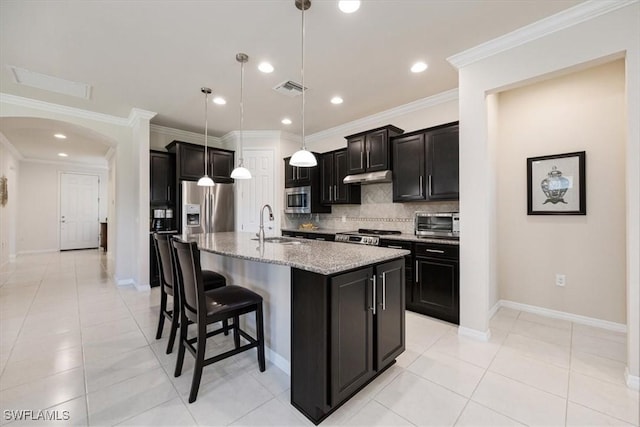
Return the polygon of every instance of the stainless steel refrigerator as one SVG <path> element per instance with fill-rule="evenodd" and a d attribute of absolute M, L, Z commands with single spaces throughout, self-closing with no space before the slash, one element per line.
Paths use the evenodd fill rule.
<path fill-rule="evenodd" d="M 198 187 L 196 182 L 188 181 L 182 181 L 181 186 L 182 208 L 182 233 L 188 235 L 193 234 L 228 231 L 234 231 L 234 191 L 233 184 L 217 184 L 212 187 Z"/>

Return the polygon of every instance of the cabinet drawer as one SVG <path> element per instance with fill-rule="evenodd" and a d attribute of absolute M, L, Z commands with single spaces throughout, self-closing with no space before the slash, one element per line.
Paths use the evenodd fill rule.
<path fill-rule="evenodd" d="M 413 243 L 411 242 L 394 240 L 390 239 L 381 239 L 380 242 L 380 246 L 383 247 L 398 249 L 403 249 L 411 251 L 413 250 Z"/>
<path fill-rule="evenodd" d="M 415 246 L 415 255 L 421 257 L 445 258 L 448 259 L 459 259 L 459 246 L 455 245 L 439 244 L 428 243 L 430 244 L 422 243 L 417 243 Z"/>

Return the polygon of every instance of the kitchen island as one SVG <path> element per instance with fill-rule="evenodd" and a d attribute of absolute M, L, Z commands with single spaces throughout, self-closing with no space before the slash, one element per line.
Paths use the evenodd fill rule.
<path fill-rule="evenodd" d="M 201 251 L 202 267 L 220 272 L 226 276 L 228 283 L 246 287 L 262 295 L 264 300 L 265 345 L 268 359 L 291 376 L 291 403 L 313 422 L 317 424 L 392 364 L 405 347 L 405 326 L 404 322 L 405 290 L 404 257 L 409 251 L 330 242 L 293 239 L 259 242 L 253 233 L 225 232 L 190 236 L 187 240 L 196 241 Z M 246 318 L 244 328 L 253 329 L 252 319 Z"/>

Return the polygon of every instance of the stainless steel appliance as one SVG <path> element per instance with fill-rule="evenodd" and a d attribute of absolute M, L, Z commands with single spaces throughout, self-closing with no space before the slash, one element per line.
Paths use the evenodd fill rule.
<path fill-rule="evenodd" d="M 312 203 L 311 196 L 311 186 L 305 186 L 303 187 L 299 187 L 285 188 L 285 192 L 284 209 L 285 213 L 311 213 L 311 207 Z"/>
<path fill-rule="evenodd" d="M 358 231 L 337 233 L 335 237 L 336 242 L 352 243 L 376 246 L 380 246 L 380 236 L 395 235 L 401 234 L 401 231 L 387 230 L 365 229 L 359 229 Z"/>
<path fill-rule="evenodd" d="M 186 181 L 182 181 L 181 186 L 182 210 L 182 233 L 189 235 L 193 234 L 228 231 L 234 231 L 234 193 L 233 184 L 217 184 L 212 187 L 205 187 L 197 186 L 197 182 Z"/>
<path fill-rule="evenodd" d="M 441 212 L 437 213 L 433 212 L 415 212 L 415 218 L 414 225 L 415 235 L 419 237 L 459 237 L 459 212 Z"/>

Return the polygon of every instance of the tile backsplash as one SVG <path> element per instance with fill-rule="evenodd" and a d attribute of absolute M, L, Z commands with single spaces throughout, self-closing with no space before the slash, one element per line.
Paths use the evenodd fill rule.
<path fill-rule="evenodd" d="M 459 211 L 459 201 L 432 202 L 392 203 L 392 183 L 362 184 L 361 205 L 333 205 L 331 214 L 283 214 L 282 228 L 298 228 L 300 224 L 311 222 L 322 228 L 347 231 L 362 228 L 371 228 L 389 230 L 397 230 L 407 233 L 413 233 L 413 220 L 415 211 L 444 212 Z"/>

